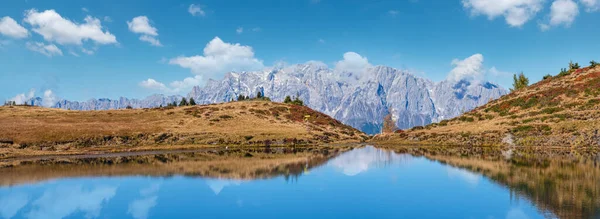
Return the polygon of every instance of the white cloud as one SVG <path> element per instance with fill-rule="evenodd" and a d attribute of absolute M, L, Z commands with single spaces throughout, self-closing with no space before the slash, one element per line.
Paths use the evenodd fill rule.
<path fill-rule="evenodd" d="M 193 16 L 204 16 L 206 15 L 205 12 L 199 5 L 191 4 L 188 9 L 188 12 Z"/>
<path fill-rule="evenodd" d="M 140 86 L 148 89 L 152 89 L 166 91 L 170 90 L 166 87 L 166 85 L 153 79 L 148 79 L 139 83 Z"/>
<path fill-rule="evenodd" d="M 251 31 L 256 32 L 260 32 L 262 29 L 260 27 L 256 27 L 251 29 L 253 30 Z"/>
<path fill-rule="evenodd" d="M 142 41 L 148 42 L 149 43 L 153 46 L 161 47 L 162 45 L 159 40 L 152 36 L 147 35 L 143 35 L 138 38 Z"/>
<path fill-rule="evenodd" d="M 394 17 L 398 15 L 399 13 L 399 11 L 397 10 L 390 10 L 389 9 L 388 14 Z"/>
<path fill-rule="evenodd" d="M 586 11 L 588 12 L 592 12 L 596 11 L 600 9 L 600 0 L 581 0 L 581 2 L 585 7 L 586 5 Z"/>
<path fill-rule="evenodd" d="M 190 69 L 194 74 L 206 76 L 209 78 L 213 76 L 219 76 L 230 71 L 241 71 L 258 70 L 264 68 L 263 61 L 254 57 L 254 53 L 252 47 L 238 44 L 225 43 L 218 37 L 216 37 L 208 43 L 204 49 L 204 54 L 188 57 L 183 56 L 170 59 L 169 64 L 178 65 L 181 67 Z"/>
<path fill-rule="evenodd" d="M 25 38 L 29 36 L 29 31 L 19 24 L 13 19 L 10 17 L 6 16 L 0 19 L 0 34 L 3 35 L 14 38 Z"/>
<path fill-rule="evenodd" d="M 175 93 L 181 92 L 184 91 L 188 91 L 193 87 L 199 85 L 202 81 L 202 76 L 198 75 L 197 75 L 193 77 L 188 77 L 181 81 L 174 81 L 170 83 L 171 90 Z"/>
<path fill-rule="evenodd" d="M 82 45 L 84 41 L 90 40 L 98 44 L 110 44 L 117 43 L 116 37 L 107 31 L 103 31 L 103 28 L 99 19 L 89 16 L 84 19 L 84 23 L 79 24 L 64 18 L 54 10 L 47 10 L 39 13 L 36 9 L 32 9 L 25 12 L 25 22 L 33 26 L 33 31 L 43 36 L 46 41 L 53 42 L 63 45 L 69 44 Z"/>
<path fill-rule="evenodd" d="M 239 34 L 243 33 L 244 30 L 243 27 L 239 27 L 236 29 L 236 33 Z"/>
<path fill-rule="evenodd" d="M 485 71 L 483 64 L 484 58 L 482 54 L 475 54 L 463 60 L 455 59 L 451 63 L 454 67 L 450 72 L 447 79 L 453 81 L 459 81 L 463 79 L 472 79 L 479 80 L 483 78 Z"/>
<path fill-rule="evenodd" d="M 52 44 L 45 44 L 41 42 L 27 42 L 26 44 L 26 48 L 32 51 L 38 52 L 49 57 L 56 56 L 56 55 L 61 56 L 64 54 L 62 52 L 56 45 Z"/>
<path fill-rule="evenodd" d="M 46 90 L 44 93 L 44 95 L 42 101 L 42 105 L 45 107 L 52 107 L 57 103 L 58 99 L 56 95 L 50 90 Z"/>
<path fill-rule="evenodd" d="M 483 15 L 487 16 L 490 20 L 494 19 L 499 16 L 503 16 L 508 24 L 513 27 L 520 27 L 534 17 L 543 7 L 544 0 L 462 0 L 463 7 L 468 10 L 474 16 Z"/>
<path fill-rule="evenodd" d="M 145 16 L 139 16 L 134 18 L 133 17 L 132 21 L 127 21 L 128 27 L 131 32 L 141 34 L 153 36 L 158 36 L 157 29 L 150 24 L 150 20 Z"/>
<path fill-rule="evenodd" d="M 81 52 L 82 52 L 89 55 L 93 55 L 95 53 L 94 50 L 90 50 L 83 48 L 81 48 Z"/>
<path fill-rule="evenodd" d="M 371 67 L 371 65 L 366 57 L 364 57 L 354 52 L 346 52 L 343 56 L 343 60 L 340 61 L 336 63 L 335 68 L 336 71 L 345 72 L 349 72 L 357 74 L 361 74 L 366 68 Z"/>
<path fill-rule="evenodd" d="M 145 16 L 139 16 L 132 19 L 133 20 L 127 22 L 129 30 L 134 33 L 141 34 L 142 34 L 139 39 L 143 41 L 147 42 L 154 46 L 162 46 L 161 42 L 156 38 L 158 35 L 158 30 L 150 24 L 150 20 Z"/>
<path fill-rule="evenodd" d="M 147 89 L 157 90 L 170 93 L 175 93 L 186 92 L 195 86 L 200 85 L 203 80 L 202 75 L 197 75 L 193 77 L 188 77 L 180 81 L 173 81 L 167 86 L 163 83 L 157 81 L 151 78 L 141 82 L 139 85 Z"/>
<path fill-rule="evenodd" d="M 576 17 L 579 13 L 579 9 L 577 3 L 572 0 L 557 0 L 552 3 L 551 7 L 550 20 L 550 25 L 554 26 L 563 25 L 568 27 L 572 24 Z"/>
<path fill-rule="evenodd" d="M 35 95 L 35 89 L 31 89 L 27 94 L 24 93 L 16 95 L 16 96 L 10 99 L 9 100 L 9 101 L 13 101 L 17 104 L 23 104 L 34 97 Z"/>
<path fill-rule="evenodd" d="M 88 12 L 90 11 L 86 8 L 84 7 L 80 9 L 84 12 Z"/>
<path fill-rule="evenodd" d="M 322 44 L 325 44 L 327 42 L 323 39 L 318 39 L 318 42 Z"/>
<path fill-rule="evenodd" d="M 113 22 L 112 18 L 108 16 L 106 16 L 102 19 L 106 22 Z"/>

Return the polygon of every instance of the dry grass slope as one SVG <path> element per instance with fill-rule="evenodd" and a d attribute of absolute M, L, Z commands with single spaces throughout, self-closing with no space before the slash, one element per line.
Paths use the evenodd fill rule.
<path fill-rule="evenodd" d="M 423 127 L 417 127 L 398 134 L 377 136 L 374 141 L 383 144 L 466 145 L 489 146 L 524 146 L 567 147 L 578 148 L 591 146 L 597 148 L 600 144 L 600 66 L 579 69 L 543 80 L 526 88 L 511 93 L 451 120 L 446 120 Z"/>
<path fill-rule="evenodd" d="M 306 107 L 263 101 L 245 101 L 209 105 L 169 108 L 119 110 L 97 111 L 74 111 L 33 107 L 0 107 L 0 159 L 9 157 L 53 153 L 65 154 L 148 149 L 152 150 L 197 147 L 204 145 L 253 145 L 258 146 L 297 145 L 350 142 L 360 142 L 368 138 L 365 134 L 330 117 Z M 305 115 L 311 115 L 306 122 Z"/>

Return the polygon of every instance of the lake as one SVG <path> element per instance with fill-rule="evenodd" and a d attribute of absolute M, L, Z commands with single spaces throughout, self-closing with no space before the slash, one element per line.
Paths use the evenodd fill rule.
<path fill-rule="evenodd" d="M 501 160 L 487 160 L 464 157 L 447 157 L 439 155 L 421 156 L 401 154 L 368 146 L 348 151 L 319 162 L 306 160 L 304 164 L 284 167 L 270 164 L 264 164 L 278 170 L 252 177 L 204 177 L 191 174 L 159 174 L 112 172 L 95 173 L 93 167 L 85 170 L 61 170 L 43 171 L 53 176 L 31 176 L 25 180 L 19 178 L 27 173 L 4 174 L 4 183 L 0 185 L 0 218 L 7 218 L 555 218 L 600 218 L 600 168 L 595 162 L 542 162 L 532 165 Z M 86 174 L 75 174 L 90 171 Z"/>

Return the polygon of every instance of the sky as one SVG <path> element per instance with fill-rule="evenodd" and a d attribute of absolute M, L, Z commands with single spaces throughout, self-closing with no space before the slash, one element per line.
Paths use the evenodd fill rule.
<path fill-rule="evenodd" d="M 437 82 L 446 79 L 472 78 L 494 82 L 506 88 L 510 87 L 513 73 L 524 72 L 534 83 L 547 74 L 556 74 L 572 60 L 586 66 L 593 60 L 600 60 L 600 42 L 598 38 L 600 30 L 600 0 L 285 0 L 192 0 L 188 1 L 164 0 L 4 0 L 0 9 L 0 101 L 18 97 L 43 96 L 50 100 L 63 99 L 83 101 L 93 98 L 116 98 L 121 97 L 140 98 L 157 93 L 170 94 L 187 94 L 194 85 L 203 85 L 209 78 L 221 79 L 226 72 L 256 70 L 284 63 L 288 65 L 316 61 L 322 62 L 333 68 L 353 69 L 357 67 L 383 65 L 405 70 Z"/>

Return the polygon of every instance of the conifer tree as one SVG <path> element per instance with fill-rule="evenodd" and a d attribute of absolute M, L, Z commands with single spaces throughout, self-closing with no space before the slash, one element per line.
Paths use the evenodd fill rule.
<path fill-rule="evenodd" d="M 189 101 L 189 105 L 191 106 L 195 106 L 196 104 L 195 100 L 194 99 L 190 97 Z"/>

